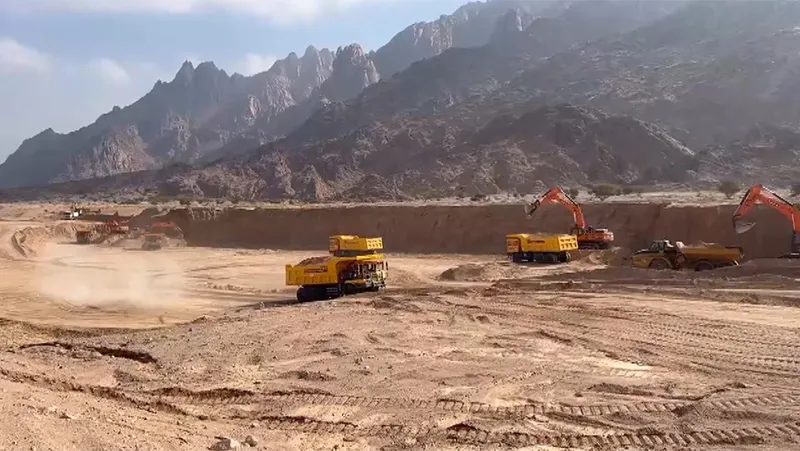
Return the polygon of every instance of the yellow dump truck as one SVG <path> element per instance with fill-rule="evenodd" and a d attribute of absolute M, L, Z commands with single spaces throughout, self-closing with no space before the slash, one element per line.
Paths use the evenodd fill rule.
<path fill-rule="evenodd" d="M 329 237 L 329 255 L 305 259 L 296 265 L 285 265 L 286 285 L 299 287 L 297 291 L 297 299 L 301 302 L 330 299 L 364 292 L 375 291 L 385 288 L 388 275 L 388 265 L 383 255 L 378 253 L 383 247 L 381 238 L 364 238 L 343 235 Z"/>
<path fill-rule="evenodd" d="M 684 269 L 689 269 L 697 271 L 711 270 L 722 267 L 736 266 L 744 255 L 742 247 L 723 247 L 685 246 L 682 242 L 678 241 L 673 244 L 668 240 L 654 240 L 648 248 L 637 250 L 631 257 L 632 267 L 656 269 L 660 270 L 669 269 L 679 270 Z"/>
<path fill-rule="evenodd" d="M 366 238 L 353 235 L 337 235 L 329 237 L 329 251 L 330 255 L 341 257 L 364 255 L 374 255 L 383 249 L 383 241 L 381 237 L 370 238 Z"/>
<path fill-rule="evenodd" d="M 558 235 L 551 235 L 529 234 L 522 233 L 520 234 L 510 234 L 506 236 L 507 254 L 512 261 L 516 263 L 530 262 L 541 263 L 549 263 L 556 264 L 569 262 L 571 259 L 570 251 L 574 251 L 578 249 L 577 237 L 573 235 L 562 234 Z"/>

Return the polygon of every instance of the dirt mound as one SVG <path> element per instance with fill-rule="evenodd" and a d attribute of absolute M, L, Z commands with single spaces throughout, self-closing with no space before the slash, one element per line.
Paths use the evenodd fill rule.
<path fill-rule="evenodd" d="M 395 268 L 390 269 L 387 281 L 392 287 L 412 287 L 430 285 L 431 280 L 426 280 L 413 272 Z"/>
<path fill-rule="evenodd" d="M 572 253 L 572 261 L 586 263 L 594 265 L 599 265 L 618 266 L 622 265 L 630 254 L 630 250 L 618 247 L 605 250 L 581 250 Z"/>
<path fill-rule="evenodd" d="M 524 267 L 516 265 L 513 266 L 507 263 L 495 262 L 490 263 L 472 264 L 466 264 L 445 270 L 436 279 L 446 281 L 471 282 L 488 282 L 506 278 L 513 278 L 521 276 L 525 271 Z"/>
<path fill-rule="evenodd" d="M 75 225 L 69 224 L 59 224 L 55 226 L 33 227 L 27 227 L 17 231 L 12 235 L 11 239 L 13 247 L 23 256 L 29 258 L 36 257 L 41 248 L 49 242 L 61 241 L 62 242 L 74 242 L 76 229 Z"/>

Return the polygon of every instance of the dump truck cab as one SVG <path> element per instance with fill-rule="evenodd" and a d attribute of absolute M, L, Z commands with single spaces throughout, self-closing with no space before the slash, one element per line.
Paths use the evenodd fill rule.
<path fill-rule="evenodd" d="M 149 234 L 144 234 L 143 239 L 142 250 L 157 250 L 162 248 L 164 244 L 165 238 L 164 234 Z"/>
<path fill-rule="evenodd" d="M 738 265 L 740 260 L 744 255 L 743 249 L 739 247 L 708 247 L 686 246 L 681 241 L 672 242 L 668 240 L 653 240 L 649 247 L 635 251 L 631 258 L 632 267 L 656 269 L 672 269 L 676 270 L 689 269 L 697 271 L 710 270 L 722 267 Z"/>

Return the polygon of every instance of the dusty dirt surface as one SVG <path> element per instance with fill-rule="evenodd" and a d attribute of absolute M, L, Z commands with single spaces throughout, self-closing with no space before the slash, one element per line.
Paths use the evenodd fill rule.
<path fill-rule="evenodd" d="M 580 252 L 568 266 L 514 266 L 498 255 L 432 254 L 390 254 L 390 288 L 384 292 L 324 302 L 296 304 L 293 289 L 284 286 L 284 265 L 325 251 L 323 238 L 319 251 L 172 246 L 158 251 L 143 251 L 125 239 L 84 246 L 73 244 L 78 222 L 55 222 L 31 209 L 21 216 L 4 217 L 0 228 L 0 450 L 184 450 L 227 449 L 221 437 L 233 438 L 245 449 L 294 450 L 441 449 L 720 450 L 786 450 L 800 447 L 800 265 L 783 260 L 755 260 L 734 268 L 699 274 L 625 269 L 622 251 Z"/>

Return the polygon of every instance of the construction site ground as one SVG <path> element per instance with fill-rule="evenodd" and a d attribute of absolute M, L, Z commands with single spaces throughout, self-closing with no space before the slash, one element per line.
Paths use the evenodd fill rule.
<path fill-rule="evenodd" d="M 498 254 L 418 254 L 390 252 L 390 287 L 384 292 L 298 305 L 293 288 L 284 286 L 284 266 L 324 252 L 328 235 L 320 236 L 318 250 L 213 247 L 195 245 L 196 236 L 157 251 L 140 251 L 140 244 L 117 237 L 92 245 L 74 244 L 77 221 L 54 221 L 37 205 L 0 210 L 0 450 L 186 450 L 227 449 L 224 437 L 240 442 L 243 449 L 295 450 L 438 449 L 450 450 L 519 449 L 646 450 L 800 450 L 800 262 L 757 258 L 738 267 L 703 273 L 640 271 L 624 266 L 629 249 L 577 253 L 567 266 L 514 266 L 503 259 L 504 234 L 523 230 L 497 230 Z"/>

